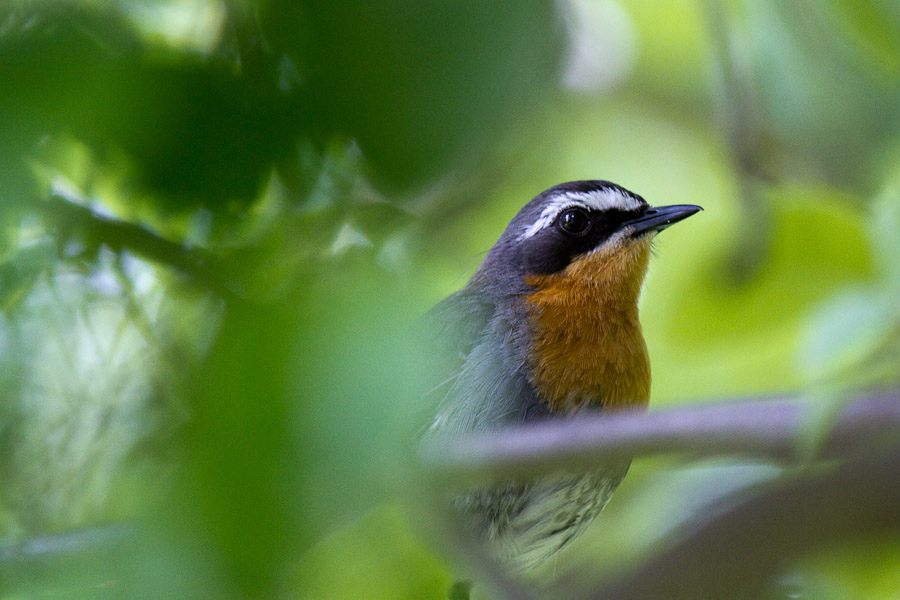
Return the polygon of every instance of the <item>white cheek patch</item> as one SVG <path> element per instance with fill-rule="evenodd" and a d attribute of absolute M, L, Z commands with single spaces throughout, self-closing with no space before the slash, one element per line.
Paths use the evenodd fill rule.
<path fill-rule="evenodd" d="M 611 209 L 616 209 L 626 211 L 638 210 L 643 206 L 642 202 L 631 196 L 612 188 L 587 192 L 571 192 L 563 193 L 550 200 L 533 224 L 529 225 L 519 236 L 519 240 L 524 240 L 532 237 L 545 228 L 552 225 L 564 210 L 574 207 L 579 207 L 599 211 Z"/>

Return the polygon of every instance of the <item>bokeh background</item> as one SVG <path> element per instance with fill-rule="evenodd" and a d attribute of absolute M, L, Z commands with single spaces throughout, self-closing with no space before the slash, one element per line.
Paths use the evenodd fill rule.
<path fill-rule="evenodd" d="M 18 598 L 169 598 L 442 599 L 456 569 L 415 510 L 415 433 L 428 418 L 421 401 L 423 358 L 410 333 L 418 316 L 465 281 L 519 207 L 544 188 L 571 179 L 612 179 L 656 204 L 699 203 L 706 211 L 660 236 L 640 308 L 654 369 L 653 408 L 778 393 L 799 395 L 825 407 L 855 390 L 898 385 L 900 366 L 900 9 L 895 1 L 561 0 L 422 2 L 410 0 L 70 0 L 6 0 L 0 7 L 0 546 L 0 595 Z M 746 460 L 685 461 L 661 458 L 636 461 L 626 482 L 590 531 L 540 574 L 536 590 L 562 572 L 600 578 L 639 562 L 724 497 L 782 476 L 779 467 Z M 893 535 L 809 553 L 772 584 L 772 598 L 900 598 L 900 539 Z"/>

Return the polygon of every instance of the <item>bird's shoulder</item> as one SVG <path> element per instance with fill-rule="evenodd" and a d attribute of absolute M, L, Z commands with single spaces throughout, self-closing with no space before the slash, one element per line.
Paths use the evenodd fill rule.
<path fill-rule="evenodd" d="M 436 384 L 431 392 L 439 406 L 432 428 L 452 435 L 530 420 L 545 412 L 544 403 L 539 399 L 527 373 L 527 324 L 525 316 L 512 308 L 516 304 L 508 299 L 500 302 L 475 286 L 468 286 L 439 303 L 426 316 L 432 336 L 434 377 Z"/>
<path fill-rule="evenodd" d="M 431 355 L 437 363 L 444 363 L 443 368 L 452 370 L 462 364 L 484 334 L 495 311 L 495 306 L 488 294 L 476 288 L 467 286 L 439 302 L 423 318 L 424 331 Z"/>

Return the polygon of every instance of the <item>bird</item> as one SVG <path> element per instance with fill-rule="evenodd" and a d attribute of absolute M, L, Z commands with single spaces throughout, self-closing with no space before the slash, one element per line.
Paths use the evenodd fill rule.
<path fill-rule="evenodd" d="M 650 399 L 651 375 L 648 351 L 639 321 L 638 302 L 656 234 L 703 209 L 691 204 L 652 207 L 639 195 L 607 180 L 580 180 L 559 184 L 538 194 L 518 211 L 465 286 L 436 305 L 426 316 L 438 384 L 431 391 L 434 410 L 422 436 L 432 445 L 555 418 L 575 418 L 592 412 L 607 413 L 624 410 L 646 410 Z M 468 530 L 498 562 L 516 573 L 537 568 L 579 536 L 602 510 L 630 468 L 631 458 L 613 459 L 588 472 L 566 472 L 492 483 L 458 492 L 448 500 Z"/>

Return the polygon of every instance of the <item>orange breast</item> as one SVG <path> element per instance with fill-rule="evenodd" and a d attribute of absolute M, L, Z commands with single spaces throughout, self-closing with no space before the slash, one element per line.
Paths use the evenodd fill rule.
<path fill-rule="evenodd" d="M 645 408 L 649 401 L 651 376 L 649 358 L 639 322 L 637 302 L 649 259 L 650 239 L 639 239 L 579 258 L 560 273 L 530 277 L 526 282 L 537 290 L 527 297 L 532 328 L 531 359 L 532 383 L 553 412 L 572 412 L 588 404 L 601 404 L 608 408 Z"/>

